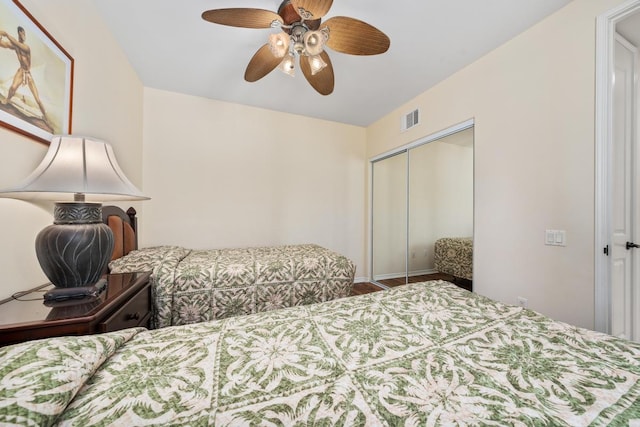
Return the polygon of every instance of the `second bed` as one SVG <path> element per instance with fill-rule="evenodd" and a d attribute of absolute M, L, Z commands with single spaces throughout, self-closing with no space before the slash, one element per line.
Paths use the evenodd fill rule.
<path fill-rule="evenodd" d="M 288 245 L 268 247 L 197 250 L 176 246 L 163 246 L 135 249 L 135 219 L 133 215 L 129 217 L 110 208 L 105 210 L 103 216 L 115 234 L 116 248 L 109 269 L 111 273 L 120 273 L 152 271 L 152 328 L 187 324 L 288 307 L 332 300 L 350 295 L 355 273 L 355 264 L 345 256 L 315 244 Z"/>

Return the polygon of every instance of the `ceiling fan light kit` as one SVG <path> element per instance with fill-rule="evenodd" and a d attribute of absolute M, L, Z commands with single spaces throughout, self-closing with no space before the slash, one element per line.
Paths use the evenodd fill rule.
<path fill-rule="evenodd" d="M 269 47 L 272 53 L 275 57 L 282 58 L 289 52 L 289 37 L 283 32 L 275 34 L 271 34 L 269 37 Z"/>
<path fill-rule="evenodd" d="M 316 74 L 324 69 L 327 65 L 327 64 L 322 58 L 319 54 L 313 56 L 309 56 L 308 59 L 311 70 L 312 75 L 316 75 Z"/>
<path fill-rule="evenodd" d="M 320 54 L 323 50 L 325 44 L 325 40 L 328 39 L 328 32 L 329 31 L 325 32 L 318 30 L 311 31 L 309 29 L 304 35 L 304 52 L 309 56 L 316 56 Z"/>
<path fill-rule="evenodd" d="M 327 47 L 342 53 L 354 55 L 374 55 L 386 52 L 390 44 L 389 38 L 377 28 L 354 18 L 339 16 L 331 18 L 323 23 L 321 21 L 331 7 L 333 0 L 284 0 L 276 13 L 265 9 L 243 8 L 215 9 L 203 12 L 202 19 L 213 23 L 244 28 L 280 28 L 281 31 L 270 35 L 267 43 L 260 48 L 251 59 L 245 71 L 245 80 L 255 82 L 277 68 L 291 76 L 295 75 L 295 57 L 298 56 L 300 69 L 311 86 L 322 95 L 333 93 L 334 77 L 333 67 L 326 51 Z"/>
<path fill-rule="evenodd" d="M 293 54 L 292 53 L 288 53 L 280 63 L 278 67 L 281 71 L 290 76 L 293 77 L 295 76 L 295 58 Z"/>

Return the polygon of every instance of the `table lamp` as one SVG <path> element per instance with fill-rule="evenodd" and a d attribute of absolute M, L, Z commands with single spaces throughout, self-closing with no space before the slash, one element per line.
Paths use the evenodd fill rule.
<path fill-rule="evenodd" d="M 55 200 L 54 221 L 36 236 L 36 254 L 42 269 L 55 288 L 45 294 L 45 300 L 63 300 L 71 298 L 82 298 L 89 295 L 94 296 L 101 291 L 100 278 L 106 271 L 114 246 L 114 237 L 110 228 L 102 222 L 102 201 L 149 200 L 129 181 L 117 163 L 112 147 L 108 143 L 88 137 L 64 135 L 53 137 L 45 157 L 36 169 L 18 186 L 0 191 L 0 196 L 25 200 Z"/>

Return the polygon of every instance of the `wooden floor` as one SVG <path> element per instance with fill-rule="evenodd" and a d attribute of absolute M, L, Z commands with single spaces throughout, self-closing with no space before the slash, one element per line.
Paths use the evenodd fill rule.
<path fill-rule="evenodd" d="M 372 283 L 368 282 L 362 282 L 360 283 L 355 283 L 352 288 L 351 296 L 360 295 L 383 290 L 384 289 Z"/>
<path fill-rule="evenodd" d="M 413 283 L 431 280 L 446 280 L 456 284 L 466 289 L 471 290 L 471 282 L 464 279 L 456 279 L 455 277 L 447 274 L 436 273 L 434 274 L 413 276 L 409 278 L 409 283 Z M 383 290 L 384 289 L 371 282 L 365 282 L 361 283 L 355 283 L 353 286 L 351 296 L 360 295 Z M 405 284 L 405 277 L 402 278 L 382 280 L 379 282 L 389 287 L 401 286 Z"/>

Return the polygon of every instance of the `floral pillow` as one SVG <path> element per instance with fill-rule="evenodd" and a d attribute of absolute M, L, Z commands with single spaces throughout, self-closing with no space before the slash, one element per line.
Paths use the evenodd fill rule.
<path fill-rule="evenodd" d="M 0 348 L 0 425 L 30 425 L 45 426 L 52 425 L 84 384 L 109 357 L 119 348 L 144 328 L 133 328 L 105 334 L 74 337 L 63 337 L 32 341 Z"/>
<path fill-rule="evenodd" d="M 109 271 L 112 273 L 128 273 L 153 271 L 159 265 L 169 259 L 177 258 L 182 259 L 188 254 L 188 250 L 177 246 L 155 246 L 132 251 L 128 254 L 120 258 L 114 260 L 109 263 Z"/>

